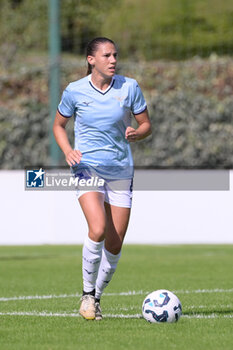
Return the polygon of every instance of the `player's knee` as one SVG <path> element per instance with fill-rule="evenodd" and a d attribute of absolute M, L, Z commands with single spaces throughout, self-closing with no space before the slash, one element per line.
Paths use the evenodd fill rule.
<path fill-rule="evenodd" d="M 112 242 L 108 244 L 106 244 L 106 249 L 112 254 L 116 255 L 120 253 L 122 246 L 122 242 L 120 239 L 114 242 Z"/>
<path fill-rule="evenodd" d="M 94 227 L 90 228 L 89 233 L 89 237 L 94 241 L 99 242 L 97 241 L 102 241 L 104 239 L 105 231 L 105 225 L 101 224 L 98 224 L 94 225 Z"/>

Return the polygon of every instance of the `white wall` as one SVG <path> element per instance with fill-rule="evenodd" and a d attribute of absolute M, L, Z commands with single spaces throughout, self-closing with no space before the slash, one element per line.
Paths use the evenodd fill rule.
<path fill-rule="evenodd" d="M 125 242 L 130 243 L 148 243 L 159 244 L 182 243 L 233 243 L 233 189 L 231 185 L 229 191 L 135 191 L 131 218 Z M 0 173 L 0 192 L 1 214 L 0 245 L 17 244 L 81 244 L 86 234 L 87 226 L 74 192 L 70 191 L 25 191 L 25 171 L 2 171 Z M 233 171 L 230 171 L 230 183 L 232 183 Z"/>

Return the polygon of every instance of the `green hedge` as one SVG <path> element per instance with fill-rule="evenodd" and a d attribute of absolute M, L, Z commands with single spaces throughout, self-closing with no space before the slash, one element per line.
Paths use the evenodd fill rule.
<path fill-rule="evenodd" d="M 133 77 L 137 79 L 146 97 L 153 127 L 153 134 L 146 139 L 132 144 L 132 149 L 134 154 L 135 166 L 145 166 L 179 168 L 233 168 L 233 61 L 229 58 L 220 58 L 212 55 L 208 60 L 195 59 L 179 62 L 171 62 L 161 61 L 137 63 L 133 61 L 120 62 L 119 73 Z M 12 73 L 7 72 L 0 77 L 1 108 L 0 113 L 0 150 L 1 168 L 8 169 L 18 169 L 26 166 L 43 165 L 50 165 L 49 152 L 49 122 L 48 95 L 48 66 L 36 66 L 37 56 L 30 66 L 26 61 Z M 67 58 L 63 60 L 62 71 L 63 88 L 70 81 L 80 78 L 86 73 L 83 61 Z M 73 142 L 72 123 L 68 123 L 68 130 L 71 143 Z M 63 156 L 61 164 L 65 164 Z"/>
<path fill-rule="evenodd" d="M 134 144 L 133 149 L 135 165 L 142 166 L 149 166 L 171 168 L 232 168 L 233 164 L 233 102 L 230 98 L 222 102 L 210 98 L 208 99 L 202 95 L 198 94 L 194 95 L 182 91 L 180 92 L 175 92 L 165 95 L 155 96 L 149 103 L 149 107 L 153 128 L 153 132 L 152 136 L 145 140 Z"/>
<path fill-rule="evenodd" d="M 166 96 L 156 96 L 148 102 L 153 128 L 153 135 L 142 141 L 132 144 L 135 165 L 142 166 L 177 168 L 233 168 L 233 100 L 227 99 L 221 103 L 211 99 L 207 99 L 201 95 L 191 96 L 184 92 L 170 94 Z M 49 115 L 47 106 L 29 105 L 23 113 L 16 114 L 13 110 L 0 108 L 0 156 L 2 169 L 18 169 L 26 166 L 41 165 L 50 165 L 49 154 L 49 139 L 48 135 L 49 123 Z M 70 122 L 69 135 L 72 143 L 73 135 Z M 65 165 L 64 158 L 60 165 Z"/>

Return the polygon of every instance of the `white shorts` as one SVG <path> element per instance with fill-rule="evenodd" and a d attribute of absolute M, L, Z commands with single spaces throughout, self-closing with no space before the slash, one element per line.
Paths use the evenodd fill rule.
<path fill-rule="evenodd" d="M 104 201 L 112 205 L 120 207 L 131 208 L 132 204 L 133 183 L 133 179 L 111 180 L 105 180 L 101 179 L 98 181 L 96 180 L 89 190 L 88 185 L 85 186 L 85 190 L 81 184 L 76 186 L 77 191 L 76 194 L 78 199 L 84 194 L 90 192 L 99 192 L 104 194 Z M 82 171 L 82 179 L 86 180 L 90 179 L 89 174 Z"/>

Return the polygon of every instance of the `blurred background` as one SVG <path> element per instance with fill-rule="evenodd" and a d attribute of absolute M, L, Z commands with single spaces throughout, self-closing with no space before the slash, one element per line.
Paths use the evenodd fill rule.
<path fill-rule="evenodd" d="M 0 0 L 0 153 L 1 169 L 22 169 L 26 166 L 35 166 L 64 165 L 64 158 L 57 149 L 51 133 L 51 126 L 62 91 L 69 82 L 83 77 L 86 73 L 85 47 L 88 41 L 97 36 L 107 36 L 115 41 L 119 49 L 119 62 L 118 73 L 135 78 L 140 85 L 146 98 L 153 125 L 153 135 L 144 141 L 132 145 L 136 166 L 148 166 L 158 168 L 233 168 L 233 64 L 232 60 L 233 48 L 233 0 L 125 0 Z M 69 123 L 69 136 L 73 143 L 72 123 Z"/>
<path fill-rule="evenodd" d="M 229 187 L 233 177 L 233 9 L 233 0 L 117 0 L 0 0 L 0 186 L 2 214 L 0 244 L 82 243 L 87 231 L 85 220 L 72 191 L 25 191 L 25 166 L 34 169 L 65 165 L 64 157 L 58 149 L 52 134 L 52 125 L 61 94 L 68 83 L 86 75 L 85 46 L 95 36 L 108 36 L 117 43 L 119 54 L 118 73 L 135 78 L 140 85 L 146 98 L 153 126 L 153 134 L 143 141 L 132 144 L 135 165 L 143 168 L 150 167 L 154 183 L 159 176 L 172 184 L 184 176 L 184 184 L 190 177 L 196 181 L 206 170 L 209 183 L 213 174 L 226 173 L 229 185 L 226 190 L 200 191 L 169 191 L 170 186 L 164 191 L 134 191 L 134 205 L 126 242 L 133 243 L 232 243 L 232 221 L 233 189 Z M 70 140 L 73 144 L 73 121 L 67 124 Z M 74 230 L 74 221 L 79 224 Z M 136 169 L 136 176 L 139 171 L 149 172 Z"/>

